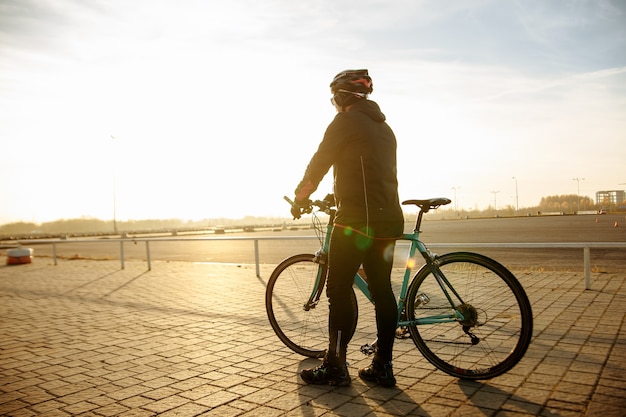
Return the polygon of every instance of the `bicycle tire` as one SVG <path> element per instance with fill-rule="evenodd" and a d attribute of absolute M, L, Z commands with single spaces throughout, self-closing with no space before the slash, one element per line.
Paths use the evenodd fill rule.
<path fill-rule="evenodd" d="M 300 254 L 288 258 L 283 261 L 274 269 L 267 283 L 265 300 L 267 313 L 271 326 L 278 337 L 288 348 L 301 355 L 314 358 L 322 358 L 325 354 L 329 343 L 328 328 L 328 301 L 324 291 L 325 282 L 328 268 L 326 264 L 315 263 L 313 254 Z M 321 267 L 321 280 L 318 287 L 317 294 L 319 301 L 308 309 L 303 308 L 309 300 L 314 288 Z M 355 294 L 353 289 L 350 297 L 356 312 L 352 326 L 350 339 L 354 333 L 358 318 L 358 308 Z"/>
<path fill-rule="evenodd" d="M 445 323 L 409 325 L 410 334 L 416 346 L 425 358 L 437 368 L 450 375 L 463 379 L 476 380 L 493 378 L 510 370 L 522 359 L 531 341 L 533 329 L 533 318 L 531 304 L 522 286 L 512 273 L 497 261 L 482 255 L 466 252 L 455 252 L 438 257 L 435 262 L 447 280 L 460 295 L 465 304 L 459 304 L 459 309 L 466 319 Z M 441 289 L 429 267 L 425 265 L 414 277 L 407 293 L 407 318 L 411 320 L 453 312 L 450 303 Z M 476 344 L 464 330 L 464 325 L 476 338 Z M 424 304 L 422 293 L 431 300 Z"/>

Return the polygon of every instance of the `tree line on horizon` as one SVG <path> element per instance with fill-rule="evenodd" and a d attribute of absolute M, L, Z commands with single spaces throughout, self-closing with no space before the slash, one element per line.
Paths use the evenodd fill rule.
<path fill-rule="evenodd" d="M 0 237 L 24 234 L 46 235 L 83 233 L 106 234 L 113 232 L 150 231 L 157 231 L 183 229 L 206 229 L 221 226 L 253 226 L 282 224 L 292 219 L 285 217 L 261 217 L 247 216 L 240 219 L 218 218 L 195 221 L 176 219 L 155 219 L 120 221 L 105 220 L 93 218 L 63 219 L 39 224 L 31 222 L 18 222 L 0 225 Z M 570 194 L 543 197 L 538 206 L 519 208 L 509 205 L 495 208 L 491 206 L 485 209 L 461 209 L 455 212 L 454 203 L 441 208 L 437 211 L 443 218 L 510 216 L 520 215 L 525 216 L 552 213 L 572 214 L 578 211 L 580 206 L 580 211 L 599 210 L 602 205 L 594 203 L 592 198 Z"/>
<path fill-rule="evenodd" d="M 478 210 L 459 210 L 459 214 L 465 214 L 474 215 L 479 214 L 511 216 L 520 215 L 537 215 L 551 213 L 556 213 L 573 214 L 579 211 L 596 211 L 603 207 L 602 204 L 596 204 L 592 198 L 585 196 L 578 196 L 574 194 L 558 195 L 543 197 L 538 206 L 531 207 L 527 207 L 516 209 L 516 207 L 510 204 L 500 207 L 495 208 L 491 205 L 486 209 Z"/>

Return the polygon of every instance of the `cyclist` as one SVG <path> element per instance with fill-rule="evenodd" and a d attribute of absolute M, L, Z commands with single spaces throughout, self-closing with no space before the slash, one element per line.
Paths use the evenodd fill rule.
<path fill-rule="evenodd" d="M 327 296 L 329 300 L 329 345 L 327 353 L 321 365 L 301 372 L 301 379 L 310 384 L 349 385 L 351 381 L 346 364 L 347 347 L 351 337 L 349 333 L 355 312 L 349 300 L 354 276 L 362 264 L 375 305 L 378 341 L 376 351 L 371 365 L 359 371 L 359 376 L 366 381 L 374 381 L 383 386 L 394 386 L 396 382 L 392 369 L 392 352 L 397 321 L 397 306 L 390 282 L 396 238 L 403 233 L 404 218 L 399 201 L 396 168 L 396 138 L 379 106 L 368 98 L 374 87 L 367 69 L 341 71 L 330 83 L 332 96 L 331 101 L 338 113 L 329 125 L 317 150 L 310 160 L 303 177 L 295 191 L 295 204 L 292 210 L 293 218 L 300 218 L 302 207 L 306 207 L 310 197 L 332 165 L 334 177 L 334 191 L 337 213 L 331 238 L 328 261 Z"/>

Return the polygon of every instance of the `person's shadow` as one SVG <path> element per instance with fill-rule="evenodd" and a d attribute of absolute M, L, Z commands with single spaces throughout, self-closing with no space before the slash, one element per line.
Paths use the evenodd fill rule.
<path fill-rule="evenodd" d="M 485 415 L 491 415 L 496 410 L 501 410 L 506 402 L 506 410 L 512 414 L 518 412 L 525 415 L 543 415 L 544 409 L 544 405 L 523 397 L 516 395 L 512 395 L 511 393 L 489 384 L 488 382 L 460 380 L 458 382 L 459 387 L 470 401 L 473 406 L 483 411 Z M 551 410 L 550 415 L 556 417 L 561 415 L 557 412 Z"/>

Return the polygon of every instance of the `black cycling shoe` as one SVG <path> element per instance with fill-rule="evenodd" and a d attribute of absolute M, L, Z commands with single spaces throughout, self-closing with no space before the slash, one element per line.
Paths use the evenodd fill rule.
<path fill-rule="evenodd" d="M 368 367 L 360 369 L 358 373 L 360 378 L 366 381 L 374 382 L 384 387 L 392 387 L 396 385 L 396 380 L 393 374 L 392 366 L 392 362 L 389 361 L 385 362 L 374 358 L 372 362 Z"/>
<path fill-rule="evenodd" d="M 318 367 L 301 371 L 300 376 L 307 384 L 326 385 L 337 386 L 341 387 L 350 385 L 351 381 L 346 364 L 344 362 L 343 366 L 334 366 L 325 359 Z"/>

